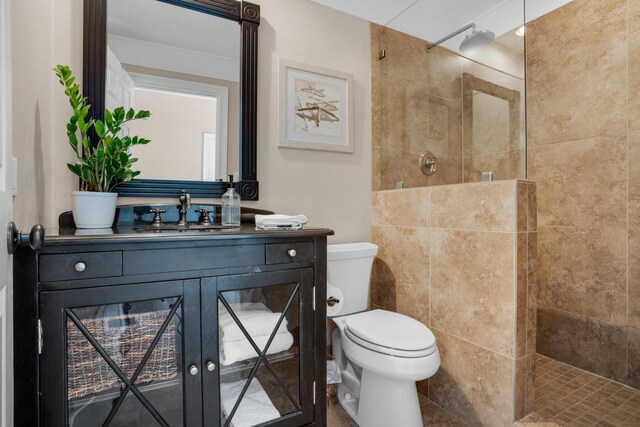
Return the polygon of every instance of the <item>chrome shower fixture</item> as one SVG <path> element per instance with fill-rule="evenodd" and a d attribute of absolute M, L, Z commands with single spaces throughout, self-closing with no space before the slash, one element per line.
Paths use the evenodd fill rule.
<path fill-rule="evenodd" d="M 426 49 L 428 53 L 435 47 L 452 38 L 470 29 L 472 30 L 472 33 L 467 35 L 461 43 L 460 46 L 460 51 L 465 52 L 485 46 L 493 41 L 495 37 L 495 33 L 487 30 L 478 30 L 475 23 L 471 23 L 460 29 L 452 33 L 432 44 L 427 45 Z"/>

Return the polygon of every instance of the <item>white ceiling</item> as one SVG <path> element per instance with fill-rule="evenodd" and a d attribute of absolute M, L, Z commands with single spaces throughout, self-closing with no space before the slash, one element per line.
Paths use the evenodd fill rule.
<path fill-rule="evenodd" d="M 240 56 L 240 29 L 237 22 L 232 21 L 154 0 L 108 0 L 107 8 L 108 12 L 108 35 L 124 38 L 213 55 L 239 60 Z"/>
<path fill-rule="evenodd" d="M 491 30 L 498 36 L 522 26 L 525 21 L 530 21 L 567 3 L 572 0 L 539 0 L 526 2 L 526 12 L 524 0 L 311 0 L 317 3 L 408 34 L 433 42 L 474 21 L 481 28 Z M 443 45 L 455 50 L 464 34 Z"/>

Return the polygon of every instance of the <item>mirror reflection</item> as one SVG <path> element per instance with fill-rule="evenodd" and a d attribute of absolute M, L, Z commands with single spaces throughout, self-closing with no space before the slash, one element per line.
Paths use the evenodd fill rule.
<path fill-rule="evenodd" d="M 134 154 L 138 159 L 139 179 L 208 181 L 225 180 L 228 174 L 239 175 L 239 125 L 240 29 L 237 22 L 154 0 L 108 0 L 107 43 L 106 108 L 111 110 L 118 106 L 152 111 L 151 119 L 131 123 L 123 132 L 146 137 L 152 141 L 149 145 L 135 147 Z"/>

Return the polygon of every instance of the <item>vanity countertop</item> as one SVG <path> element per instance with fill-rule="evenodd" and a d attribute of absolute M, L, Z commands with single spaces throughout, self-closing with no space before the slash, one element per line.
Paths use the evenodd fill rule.
<path fill-rule="evenodd" d="M 305 227 L 298 230 L 259 230 L 252 224 L 246 224 L 236 228 L 216 229 L 157 230 L 141 229 L 135 226 L 117 226 L 110 229 L 99 229 L 95 230 L 89 229 L 61 228 L 47 229 L 45 237 L 45 247 L 50 244 L 66 244 L 89 243 L 94 244 L 116 242 L 125 243 L 185 240 L 242 239 L 253 238 L 298 237 L 329 236 L 335 234 L 331 229 Z"/>

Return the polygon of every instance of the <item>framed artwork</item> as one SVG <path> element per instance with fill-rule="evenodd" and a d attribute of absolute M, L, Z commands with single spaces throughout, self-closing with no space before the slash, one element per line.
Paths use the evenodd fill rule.
<path fill-rule="evenodd" d="M 353 127 L 352 123 L 353 107 L 353 78 L 351 74 L 283 60 L 279 61 L 279 147 L 301 149 L 344 152 L 353 153 Z"/>

